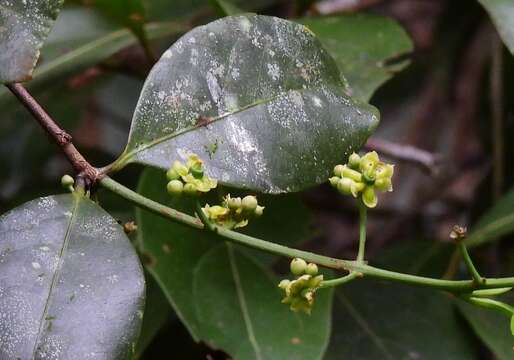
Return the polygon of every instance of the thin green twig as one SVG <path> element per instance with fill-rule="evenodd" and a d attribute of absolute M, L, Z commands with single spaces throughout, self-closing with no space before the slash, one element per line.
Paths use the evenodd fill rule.
<path fill-rule="evenodd" d="M 359 218 L 359 245 L 357 259 L 358 262 L 363 262 L 365 257 L 366 230 L 367 218 L 367 208 L 362 199 L 363 198 L 358 198 Z"/>
<path fill-rule="evenodd" d="M 445 280 L 400 273 L 374 267 L 362 262 L 338 259 L 292 248 L 245 235 L 213 224 L 211 228 L 207 229 L 200 219 L 180 212 L 149 199 L 127 188 L 108 177 L 104 177 L 99 181 L 100 185 L 128 200 L 137 206 L 164 217 L 172 221 L 184 224 L 197 229 L 203 229 L 209 231 L 215 231 L 218 235 L 226 240 L 242 245 L 274 254 L 291 258 L 298 257 L 325 267 L 340 270 L 359 273 L 363 276 L 399 282 L 411 285 L 434 288 L 454 293 L 467 293 L 479 289 L 488 289 L 504 287 L 514 287 L 514 277 L 500 278 L 487 278 L 484 283 L 478 284 L 472 280 Z"/>
<path fill-rule="evenodd" d="M 485 279 L 480 275 L 473 262 L 470 256 L 464 241 L 459 241 L 458 240 L 457 245 L 465 264 L 473 279 L 477 284 L 481 284 L 485 282 Z"/>

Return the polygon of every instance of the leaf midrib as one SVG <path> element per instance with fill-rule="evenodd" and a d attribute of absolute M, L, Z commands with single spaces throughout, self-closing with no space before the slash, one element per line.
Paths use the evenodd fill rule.
<path fill-rule="evenodd" d="M 59 253 L 59 260 L 54 273 L 52 279 L 45 304 L 44 310 L 41 318 L 39 324 L 39 329 L 35 341 L 32 354 L 32 358 L 35 359 L 38 346 L 41 335 L 43 331 L 43 328 L 46 324 L 45 320 L 48 314 L 49 306 L 51 302 L 51 297 L 59 278 L 62 269 L 63 259 L 64 254 L 67 248 L 69 243 L 71 230 L 75 219 L 81 197 L 82 196 L 73 194 L 73 205 L 72 212 L 65 235 L 63 243 Z"/>
<path fill-rule="evenodd" d="M 226 245 L 231 269 L 232 275 L 236 289 L 241 311 L 245 325 L 248 335 L 248 339 L 254 351 L 257 360 L 263 360 L 260 348 L 255 336 L 253 325 L 249 313 L 241 281 L 237 267 L 237 264 L 235 263 L 234 252 L 232 245 L 227 243 Z"/>
<path fill-rule="evenodd" d="M 205 126 L 206 125 L 193 125 L 158 138 L 138 147 L 134 147 L 131 151 L 129 145 L 125 150 L 121 156 L 112 164 L 112 168 L 118 170 L 122 168 L 133 160 L 133 156 L 141 152 L 168 140 Z M 312 87 L 302 88 L 297 89 L 291 88 L 269 98 L 259 100 L 242 107 L 239 109 L 232 112 L 228 112 L 224 114 L 210 119 L 209 123 L 206 126 L 250 109 L 271 102 L 292 92 L 297 92 L 302 93 L 306 91 L 312 91 L 320 88 L 317 85 Z M 129 136 L 129 144 L 132 140 L 130 134 Z M 343 88 L 344 88 L 344 84 L 338 84 Z"/>

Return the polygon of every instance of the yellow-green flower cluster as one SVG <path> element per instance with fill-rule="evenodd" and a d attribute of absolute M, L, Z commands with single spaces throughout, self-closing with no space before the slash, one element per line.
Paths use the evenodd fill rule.
<path fill-rule="evenodd" d="M 240 228 L 245 226 L 248 224 L 248 220 L 253 217 L 260 217 L 263 213 L 264 207 L 259 205 L 256 197 L 250 195 L 243 198 L 238 197 L 232 198 L 229 193 L 224 199 L 221 205 L 210 206 L 209 203 L 202 209 L 207 217 L 216 224 L 231 229 Z"/>
<path fill-rule="evenodd" d="M 356 197 L 361 196 L 363 201 L 366 206 L 372 208 L 377 205 L 377 198 L 375 190 L 383 192 L 393 190 L 391 181 L 394 170 L 394 165 L 388 164 L 381 162 L 377 153 L 374 150 L 361 157 L 354 152 L 350 157 L 347 165 L 336 165 L 334 169 L 334 176 L 329 179 L 330 184 L 337 189 L 341 194 L 350 195 Z"/>
<path fill-rule="evenodd" d="M 203 162 L 199 159 L 197 155 L 193 154 L 189 156 L 189 157 L 185 165 L 179 161 L 175 161 L 171 168 L 166 173 L 168 179 L 167 190 L 170 195 L 175 196 L 181 195 L 183 193 L 190 196 L 196 196 L 202 193 L 208 192 L 212 189 L 216 188 L 217 184 L 216 180 L 210 178 L 204 174 L 203 167 Z"/>
<path fill-rule="evenodd" d="M 291 261 L 290 267 L 292 274 L 296 276 L 296 278 L 292 280 L 285 279 L 280 282 L 278 286 L 280 288 L 284 291 L 285 296 L 282 300 L 282 303 L 288 304 L 291 310 L 297 312 L 301 311 L 307 314 L 310 314 L 315 301 L 315 293 L 323 280 L 323 275 L 318 275 L 318 268 L 316 264 L 312 263 L 307 264 L 304 259 L 296 258 Z"/>

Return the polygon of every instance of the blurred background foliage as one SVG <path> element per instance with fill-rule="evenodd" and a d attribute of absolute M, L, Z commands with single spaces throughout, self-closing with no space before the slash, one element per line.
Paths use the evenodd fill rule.
<path fill-rule="evenodd" d="M 395 190 L 369 217 L 369 256 L 386 267 L 418 274 L 456 278 L 466 276 L 449 245 L 448 234 L 455 223 L 473 228 L 470 243 L 481 246 L 472 253 L 486 276 L 510 274 L 514 271 L 514 192 L 508 193 L 514 182 L 514 144 L 509 141 L 514 131 L 514 91 L 514 59 L 509 49 L 514 49 L 513 1 L 425 0 L 257 0 L 253 1 L 161 0 L 68 0 L 44 46 L 33 80 L 25 85 L 56 120 L 73 135 L 75 143 L 94 166 L 103 166 L 115 160 L 125 146 L 132 114 L 148 71 L 160 54 L 189 29 L 240 9 L 297 20 L 315 32 L 346 75 L 353 95 L 380 108 L 383 120 L 372 141 L 388 141 L 429 151 L 431 157 L 428 168 L 396 161 Z M 508 318 L 461 304 L 443 294 L 377 282 L 357 282 L 334 292 L 332 334 L 324 359 L 512 359 L 514 341 L 508 330 Z M 63 173 L 72 173 L 70 166 L 29 115 L 6 89 L 0 89 L 0 211 L 5 211 L 35 197 L 60 192 L 59 180 Z M 296 211 L 303 227 L 279 234 L 267 233 L 267 239 L 295 234 L 298 246 L 334 256 L 353 258 L 358 236 L 356 209 L 351 200 L 338 196 L 325 184 L 301 194 L 302 207 Z M 227 359 L 230 355 L 193 340 L 157 284 L 149 274 L 147 308 L 137 354 L 140 359 Z M 103 206 L 121 221 L 134 221 L 136 214 L 126 203 L 100 190 L 97 195 Z M 132 166 L 117 176 L 124 184 L 136 189 L 142 168 Z M 285 260 L 272 265 L 277 272 L 285 271 Z M 259 261 L 270 265 L 270 259 L 260 257 Z"/>

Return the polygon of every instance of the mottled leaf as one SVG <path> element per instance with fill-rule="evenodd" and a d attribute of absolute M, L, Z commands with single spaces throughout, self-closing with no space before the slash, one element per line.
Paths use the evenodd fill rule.
<path fill-rule="evenodd" d="M 479 0 L 479 1 L 489 13 L 500 35 L 512 54 L 514 54 L 514 1 L 510 0 Z"/>
<path fill-rule="evenodd" d="M 472 247 L 496 240 L 498 238 L 514 231 L 514 189 L 502 197 L 495 205 L 484 214 L 482 216 L 473 227 L 467 240 L 467 245 Z"/>
<path fill-rule="evenodd" d="M 354 101 L 344 93 L 344 82 L 335 63 L 311 32 L 301 25 L 277 18 L 257 15 L 245 15 L 225 18 L 192 30 L 165 52 L 148 77 L 135 112 L 126 150 L 116 163 L 115 169 L 133 161 L 166 169 L 174 159 L 185 159 L 191 151 L 205 157 L 206 173 L 227 185 L 272 193 L 295 191 L 326 181 L 333 166 L 351 152 L 359 148 L 378 124 L 378 111 L 370 105 Z"/>
<path fill-rule="evenodd" d="M 42 198 L 27 203 L 3 215 L 0 220 L 0 359 L 119 359 L 128 358 L 133 350 L 141 322 L 144 297 L 144 277 L 135 251 L 121 228 L 114 219 L 93 202 L 79 195 L 68 194 Z"/>
<path fill-rule="evenodd" d="M 286 305 L 280 303 L 281 293 L 277 287 L 277 280 L 267 275 L 266 271 L 257 265 L 249 258 L 238 252 L 232 244 L 222 244 L 205 254 L 196 267 L 194 277 L 194 299 L 201 335 L 212 346 L 223 349 L 235 359 L 254 360 L 275 360 L 282 359 L 309 360 L 322 359 L 330 332 L 330 290 L 319 291 L 313 311 L 310 315 L 292 313 Z"/>
<path fill-rule="evenodd" d="M 137 210 L 139 245 L 146 259 L 148 269 L 160 285 L 176 312 L 195 339 L 207 341 L 210 337 L 204 332 L 203 327 L 213 326 L 205 323 L 207 319 L 202 316 L 198 318 L 195 306 L 195 298 L 193 286 L 194 270 L 200 260 L 214 248 L 224 243 L 222 239 L 211 234 L 174 223 L 144 211 Z M 268 240 L 280 243 L 295 242 L 305 239 L 308 225 L 308 216 L 297 195 L 289 194 L 287 195 L 259 197 L 260 202 L 266 206 L 264 215 L 242 230 L 248 233 L 257 234 Z M 186 198 L 174 200 L 165 191 L 166 180 L 163 172 L 155 169 L 146 169 L 140 180 L 139 192 L 145 196 L 190 213 L 194 211 L 193 203 Z M 275 284 L 269 282 L 269 276 L 259 268 L 257 276 L 265 278 L 264 289 L 266 296 L 274 296 L 274 304 L 263 304 L 264 307 L 279 305 L 293 319 L 299 318 L 288 311 L 287 306 L 280 304 L 280 294 Z M 329 311 L 329 301 L 322 299 L 316 306 L 319 312 L 298 323 L 305 327 L 309 321 L 321 321 L 326 328 L 317 327 L 325 337 L 330 324 L 328 319 L 320 320 L 318 316 L 324 317 Z M 245 255 L 238 255 L 246 263 L 250 261 L 246 256 L 252 255 L 251 268 L 257 267 L 253 263 L 256 259 L 262 264 L 269 264 L 268 258 L 256 257 L 245 249 Z M 321 353 L 325 345 L 316 336 L 311 344 L 314 352 Z M 227 269 L 228 263 L 226 258 L 220 258 L 218 268 Z M 219 201 L 215 196 L 208 200 L 212 204 Z M 233 328 L 227 325 L 227 335 L 233 333 Z M 233 301 L 234 297 L 228 297 L 225 301 Z M 217 287 L 218 283 L 213 283 L 211 287 Z M 247 271 L 245 264 L 241 271 Z M 215 346 L 223 346 L 216 342 Z M 290 331 L 286 334 L 293 336 Z M 308 343 L 308 339 L 302 339 Z"/>
<path fill-rule="evenodd" d="M 448 295 L 430 289 L 416 288 L 383 281 L 358 280 L 337 289 L 334 296 L 333 333 L 326 360 L 351 359 L 384 360 L 411 359 L 436 360 L 440 359 L 465 360 L 477 359 L 471 340 L 462 329 L 451 299 Z M 447 264 L 447 260 L 451 252 L 436 244 L 414 242 L 396 248 L 377 261 L 383 267 L 414 274 L 439 277 Z"/>
<path fill-rule="evenodd" d="M 510 319 L 504 314 L 488 309 L 481 308 L 464 302 L 459 302 L 459 309 L 475 333 L 494 354 L 500 360 L 511 360 L 514 356 L 514 337 L 509 329 L 510 325 Z M 514 299 L 513 296 L 509 296 L 505 299 L 512 304 Z"/>
<path fill-rule="evenodd" d="M 334 58 L 341 71 L 346 77 L 350 86 L 350 94 L 354 97 L 367 102 L 379 87 L 396 73 L 404 68 L 409 64 L 409 60 L 401 57 L 413 50 L 413 45 L 409 37 L 402 27 L 392 19 L 372 14 L 353 14 L 329 17 L 311 18 L 299 20 L 316 34 L 323 45 Z"/>
<path fill-rule="evenodd" d="M 2 0 L 0 3 L 0 83 L 6 83 L 19 82 L 29 80 L 35 65 L 39 56 L 39 50 L 44 42 L 63 3 L 63 0 Z"/>

